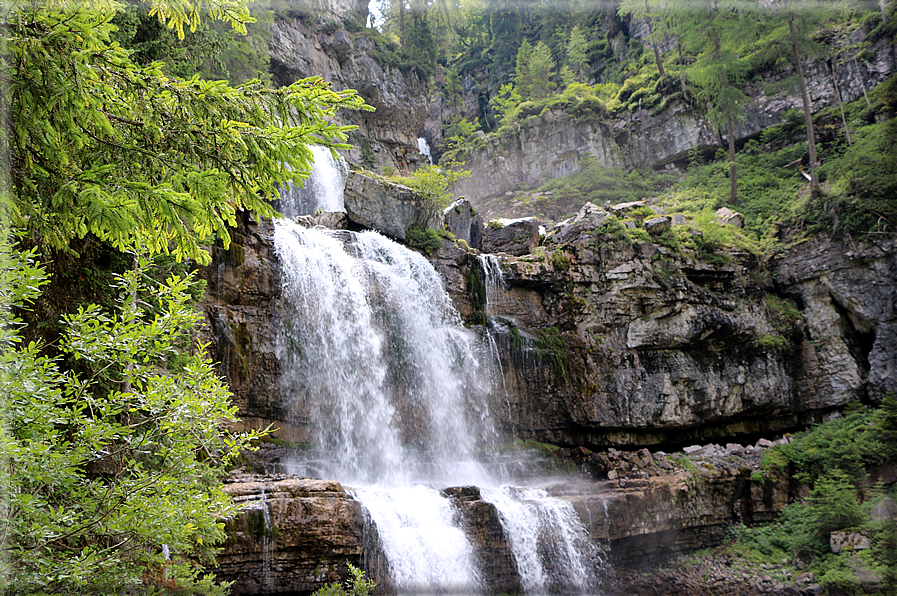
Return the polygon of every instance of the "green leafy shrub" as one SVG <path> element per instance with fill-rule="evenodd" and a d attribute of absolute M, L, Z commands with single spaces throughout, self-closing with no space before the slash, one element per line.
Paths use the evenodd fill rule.
<path fill-rule="evenodd" d="M 264 433 L 232 434 L 223 425 L 236 422 L 236 408 L 229 404 L 230 394 L 207 357 L 194 353 L 189 333 L 202 317 L 190 305 L 189 278 L 172 276 L 161 283 L 152 282 L 145 259 L 118 279 L 116 306 L 110 310 L 89 304 L 64 317 L 65 330 L 60 340 L 60 352 L 77 366 L 65 372 L 34 343 L 21 343 L 7 307 L 26 308 L 46 279 L 30 253 L 15 257 L 6 245 L 0 247 L 0 287 L 7 288 L 0 311 L 0 343 L 11 348 L 0 353 L 0 392 L 5 398 L 5 426 L 0 445 L 11 467 L 5 467 L 0 478 L 8 489 L 4 530 L 11 547 L 6 555 L 13 571 L 7 576 L 9 593 L 28 594 L 67 593 L 119 593 L 124 586 L 147 591 L 164 585 L 177 587 L 183 594 L 220 594 L 223 590 L 202 574 L 200 565 L 211 563 L 215 545 L 224 539 L 222 519 L 235 512 L 234 502 L 221 490 L 220 481 L 228 465 Z"/>
<path fill-rule="evenodd" d="M 347 566 L 351 576 L 341 586 L 338 582 L 334 582 L 314 592 L 313 596 L 369 596 L 376 586 L 375 582 L 365 578 L 364 572 L 347 562 Z"/>
<path fill-rule="evenodd" d="M 810 496 L 810 501 L 812 505 L 812 519 L 817 531 L 826 535 L 833 531 L 854 527 L 862 522 L 865 517 L 862 509 L 857 499 L 855 489 L 849 477 L 843 470 L 836 468 L 824 473 L 818 477 Z"/>
<path fill-rule="evenodd" d="M 424 251 L 428 256 L 432 256 L 443 246 L 444 240 L 453 238 L 450 232 L 444 230 L 438 231 L 416 223 L 410 225 L 406 233 L 406 243 L 410 246 Z"/>
<path fill-rule="evenodd" d="M 462 169 L 463 164 L 451 162 L 440 166 L 426 165 L 413 172 L 410 176 L 403 176 L 393 175 L 389 177 L 391 181 L 407 186 L 414 190 L 432 204 L 433 208 L 440 209 L 446 207 L 451 203 L 452 197 L 450 193 L 451 186 L 458 181 L 470 177 L 470 172 Z"/>

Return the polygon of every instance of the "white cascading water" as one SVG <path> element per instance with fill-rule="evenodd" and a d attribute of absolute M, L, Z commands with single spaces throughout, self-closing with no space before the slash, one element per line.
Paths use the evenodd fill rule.
<path fill-rule="evenodd" d="M 335 159 L 329 148 L 317 145 L 309 146 L 313 156 L 313 164 L 310 177 L 306 180 L 302 188 L 292 185 L 287 189 L 282 189 L 277 207 L 279 212 L 286 217 L 294 217 L 302 215 L 313 215 L 319 210 L 326 212 L 345 212 L 343 191 L 348 173 L 348 164 L 339 156 Z"/>
<path fill-rule="evenodd" d="M 419 152 L 428 159 L 428 163 L 431 165 L 433 164 L 433 160 L 430 147 L 426 139 L 422 137 L 418 137 L 417 141 Z"/>
<path fill-rule="evenodd" d="M 390 588 L 401 594 L 444 593 L 483 593 L 487 591 L 474 550 L 462 528 L 457 510 L 437 489 L 468 484 L 483 487 L 482 497 L 496 506 L 527 593 L 538 594 L 549 590 L 579 592 L 595 583 L 593 569 L 601 560 L 571 506 L 539 490 L 506 488 L 485 469 L 482 451 L 497 442 L 488 406 L 498 373 L 490 363 L 489 344 L 464 327 L 444 288 L 442 278 L 424 257 L 374 232 L 357 233 L 304 228 L 288 220 L 277 221 L 274 246 L 281 265 L 283 291 L 277 312 L 283 327 L 277 346 L 285 391 L 296 403 L 284 404 L 295 412 L 309 413 L 309 419 L 296 421 L 306 427 L 315 447 L 286 465 L 289 472 L 310 476 L 335 478 L 348 487 L 376 528 L 379 548 L 387 563 Z M 501 274 L 496 263 L 489 261 L 483 267 L 489 277 Z M 499 278 L 487 279 L 487 285 L 501 283 Z"/>
<path fill-rule="evenodd" d="M 494 302 L 494 297 L 496 293 L 505 287 L 505 283 L 502 271 L 500 265 L 500 260 L 496 255 L 484 253 L 479 255 L 478 258 L 483 276 L 483 280 L 486 290 L 486 312 L 491 315 L 491 303 Z"/>
<path fill-rule="evenodd" d="M 480 489 L 483 499 L 495 505 L 517 562 L 522 586 L 526 593 L 531 595 L 554 594 L 583 594 L 595 585 L 596 562 L 600 561 L 600 554 L 570 503 L 552 497 L 543 489 L 503 486 L 499 489 L 487 488 Z"/>

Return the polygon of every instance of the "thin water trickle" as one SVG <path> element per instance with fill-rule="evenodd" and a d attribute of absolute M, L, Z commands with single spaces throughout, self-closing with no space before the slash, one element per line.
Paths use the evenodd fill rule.
<path fill-rule="evenodd" d="M 266 494 L 264 489 L 262 489 L 260 503 L 263 519 L 263 532 L 261 541 L 263 561 L 262 582 L 262 586 L 263 594 L 268 594 L 273 591 L 273 587 L 271 563 L 271 547 L 270 543 L 271 529 L 271 516 Z"/>
<path fill-rule="evenodd" d="M 506 287 L 499 257 L 492 254 L 480 254 L 478 257 L 484 277 L 484 282 L 486 289 L 486 301 L 487 311 L 490 303 L 494 303 L 498 292 Z"/>

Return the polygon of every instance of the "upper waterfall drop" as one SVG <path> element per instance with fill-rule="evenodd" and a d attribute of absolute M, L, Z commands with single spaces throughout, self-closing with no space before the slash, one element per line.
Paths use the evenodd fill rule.
<path fill-rule="evenodd" d="M 433 160 L 429 144 L 426 139 L 422 137 L 418 137 L 417 141 L 419 152 L 427 158 L 430 165 L 433 165 Z"/>
<path fill-rule="evenodd" d="M 492 380 L 479 352 L 483 349 L 475 334 L 463 328 L 443 286 L 441 278 L 425 258 L 376 233 L 331 232 L 303 228 L 289 221 L 278 221 L 275 236 L 275 248 L 281 263 L 283 292 L 279 313 L 284 325 L 278 345 L 286 393 L 304 401 L 300 409 L 316 413 L 309 425 L 312 438 L 330 457 L 315 462 L 317 474 L 328 474 L 347 483 L 407 484 L 412 481 L 450 484 L 483 482 L 484 475 L 475 455 L 479 446 L 492 441 L 494 433 L 486 407 Z"/>
<path fill-rule="evenodd" d="M 335 158 L 329 148 L 318 145 L 309 145 L 314 158 L 310 175 L 301 189 L 293 185 L 281 190 L 281 197 L 275 206 L 282 215 L 289 218 L 305 215 L 313 215 L 319 210 L 326 212 L 345 212 L 343 191 L 349 171 L 347 162 L 339 155 Z"/>

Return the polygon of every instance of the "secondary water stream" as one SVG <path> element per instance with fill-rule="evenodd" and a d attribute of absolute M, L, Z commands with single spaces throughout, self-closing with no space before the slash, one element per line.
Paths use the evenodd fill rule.
<path fill-rule="evenodd" d="M 481 487 L 482 498 L 495 506 L 519 571 L 521 584 L 528 594 L 554 592 L 581 593 L 593 585 L 601 557 L 569 503 L 551 497 L 543 490 L 518 488 L 491 463 L 499 440 L 490 409 L 503 406 L 502 381 L 487 340 L 464 327 L 445 290 L 441 277 L 424 257 L 376 233 L 307 229 L 285 219 L 276 224 L 275 247 L 281 266 L 283 290 L 278 315 L 283 324 L 278 344 L 285 394 L 290 396 L 292 411 L 303 414 L 314 448 L 286 465 L 292 473 L 338 479 L 362 504 L 387 566 L 391 589 L 402 594 L 442 593 L 473 594 L 488 592 L 482 564 L 462 526 L 459 510 L 439 489 L 472 485 Z"/>

